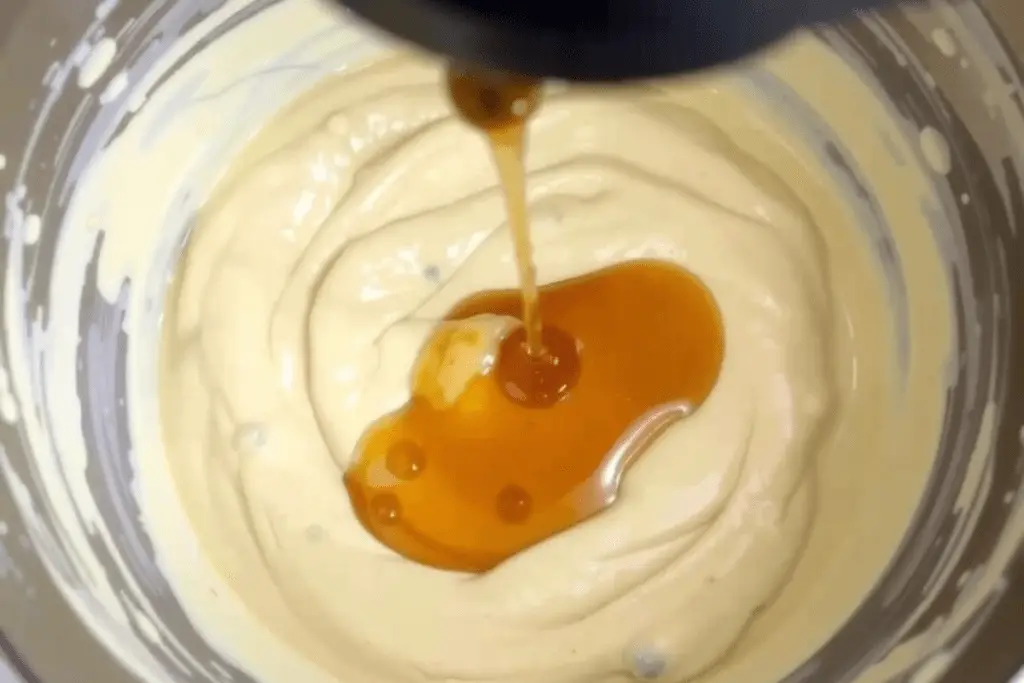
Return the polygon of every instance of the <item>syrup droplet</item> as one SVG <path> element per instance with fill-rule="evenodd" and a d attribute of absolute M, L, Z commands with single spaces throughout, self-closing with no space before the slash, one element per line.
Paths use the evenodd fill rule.
<path fill-rule="evenodd" d="M 386 458 L 386 469 L 400 480 L 409 481 L 414 479 L 420 474 L 426 463 L 425 455 L 420 447 L 410 441 L 399 441 L 389 448 Z"/>
<path fill-rule="evenodd" d="M 402 516 L 401 505 L 397 496 L 391 493 L 379 493 L 372 498 L 370 505 L 372 516 L 375 523 L 387 526 L 395 525 L 400 521 Z"/>
<path fill-rule="evenodd" d="M 497 496 L 497 511 L 500 518 L 508 523 L 517 524 L 523 523 L 529 518 L 532 508 L 532 499 L 524 489 L 515 485 L 509 485 L 502 489 Z"/>
<path fill-rule="evenodd" d="M 545 314 L 545 351 L 559 361 L 545 365 L 522 350 L 523 330 L 518 325 L 497 341 L 481 332 L 480 316 L 487 314 L 517 318 L 521 310 L 520 292 L 513 290 L 478 293 L 457 305 L 423 348 L 413 375 L 412 398 L 405 406 L 369 427 L 344 478 L 357 517 L 380 541 L 408 559 L 440 568 L 471 572 L 487 571 L 511 556 L 590 517 L 614 502 L 623 474 L 666 425 L 700 407 L 716 383 L 725 349 L 721 318 L 712 296 L 696 277 L 671 263 L 648 260 L 630 262 L 540 288 L 540 302 Z M 496 348 L 498 356 L 491 368 L 481 361 Z M 373 475 L 383 466 L 395 476 L 391 479 Z M 396 461 L 418 463 L 412 468 L 391 467 Z M 397 474 L 414 470 L 417 476 L 407 480 Z M 438 383 L 456 381 L 458 392 Z"/>

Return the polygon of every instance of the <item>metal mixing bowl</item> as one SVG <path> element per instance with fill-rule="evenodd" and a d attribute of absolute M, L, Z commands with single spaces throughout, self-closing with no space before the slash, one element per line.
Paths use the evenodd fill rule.
<path fill-rule="evenodd" d="M 76 382 L 53 388 L 42 377 L 57 360 L 46 341 L 55 302 L 50 286 L 67 200 L 83 167 L 124 124 L 106 105 L 120 95 L 115 78 L 139 78 L 154 54 L 167 50 L 177 35 L 221 5 L 221 0 L 5 0 L 0 6 L 0 191 L 5 195 L 2 296 L 4 324 L 0 379 L 0 575 L 0 645 L 9 665 L 0 664 L 0 681 L 63 683 L 134 681 L 132 663 L 145 660 L 168 681 L 243 681 L 248 679 L 197 634 L 157 564 L 133 496 L 131 440 L 124 394 L 128 338 L 121 326 L 131 282 L 113 304 L 95 293 L 95 268 L 87 272 L 79 310 Z M 952 169 L 934 178 L 953 234 L 944 236 L 956 257 L 948 262 L 955 291 L 959 364 L 951 369 L 942 449 L 918 515 L 885 575 L 849 622 L 788 681 L 852 681 L 858 671 L 883 658 L 892 665 L 887 680 L 1005 683 L 1024 664 L 1024 580 L 1014 563 L 1024 542 L 1024 286 L 1024 111 L 1020 89 L 1024 71 L 1024 21 L 1019 0 L 993 0 L 867 16 L 825 34 L 826 38 L 869 67 L 894 107 L 917 130 L 930 125 L 948 141 Z M 90 527 L 88 547 L 70 547 L 59 525 L 76 514 L 52 497 L 53 488 L 71 485 L 40 464 L 52 459 L 52 445 L 53 406 L 65 396 L 81 399 L 80 425 L 61 425 L 79 430 L 86 447 L 81 469 L 105 531 Z M 114 65 L 77 83 L 85 55 L 105 37 L 116 37 L 119 46 Z M 92 594 L 102 584 L 126 609 L 106 614 Z M 132 618 L 140 600 L 160 623 Z M 246 11 L 257 11 L 274 0 L 256 0 Z M 30 434 L 29 419 L 43 428 Z"/>

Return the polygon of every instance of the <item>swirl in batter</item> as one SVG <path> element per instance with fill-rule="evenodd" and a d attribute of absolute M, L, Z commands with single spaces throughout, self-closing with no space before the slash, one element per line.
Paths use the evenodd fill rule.
<path fill-rule="evenodd" d="M 616 506 L 595 518 L 522 553 L 486 575 L 470 576 L 415 565 L 380 545 L 355 521 L 341 476 L 366 426 L 408 400 L 410 367 L 438 320 L 459 300 L 476 291 L 516 286 L 516 275 L 500 189 L 483 139 L 452 115 L 435 66 L 404 57 L 383 60 L 332 78 L 273 120 L 235 164 L 198 219 L 166 311 L 162 400 L 168 457 L 187 510 L 208 552 L 231 586 L 270 627 L 343 681 L 615 681 L 639 676 L 681 681 L 703 672 L 724 656 L 787 581 L 805 543 L 814 505 L 813 460 L 843 410 L 842 387 L 833 370 L 837 357 L 857 350 L 840 343 L 827 247 L 804 205 L 767 169 L 750 158 L 708 119 L 673 100 L 669 90 L 632 90 L 629 98 L 584 91 L 553 92 L 530 127 L 529 195 L 540 282 L 562 280 L 630 259 L 655 258 L 679 264 L 702 278 L 721 309 L 727 345 L 719 382 L 699 412 L 666 431 L 630 471 Z"/>

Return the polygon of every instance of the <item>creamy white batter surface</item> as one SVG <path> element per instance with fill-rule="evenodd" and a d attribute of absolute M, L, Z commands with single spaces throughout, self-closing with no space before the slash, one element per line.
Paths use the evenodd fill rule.
<path fill-rule="evenodd" d="M 903 221 L 897 244 L 917 247 L 906 267 L 910 304 L 933 303 L 912 314 L 910 328 L 934 330 L 927 350 L 912 340 L 913 368 L 898 371 L 887 292 L 854 213 L 806 150 L 726 75 L 625 91 L 553 90 L 529 129 L 529 196 L 540 281 L 553 282 L 633 258 L 654 257 L 680 264 L 704 279 L 725 320 L 726 354 L 719 383 L 697 414 L 669 429 L 630 471 L 619 502 L 604 514 L 521 554 L 484 576 L 442 572 L 409 562 L 378 543 L 355 521 L 341 477 L 364 428 L 408 399 L 410 367 L 437 320 L 458 300 L 480 290 L 515 286 L 515 268 L 496 174 L 483 138 L 455 118 L 442 90 L 439 64 L 394 54 L 329 77 L 277 115 L 235 159 L 200 213 L 165 305 L 160 394 L 165 460 L 141 465 L 145 487 L 169 473 L 205 557 L 173 559 L 174 513 L 148 508 L 149 524 L 196 624 L 243 666 L 265 680 L 598 682 L 653 678 L 674 682 L 700 677 L 748 683 L 778 679 L 829 637 L 875 580 L 909 520 L 935 448 L 948 324 L 936 253 L 917 208 L 881 192 L 881 208 Z M 808 40 L 775 58 L 783 69 L 812 62 L 821 50 Z M 914 190 L 907 170 L 870 169 L 870 147 L 865 143 L 867 169 Z M 858 121 L 835 95 L 838 127 L 856 136 Z M 207 559 L 218 577 L 213 593 L 200 585 Z M 830 81 L 824 64 L 818 88 Z"/>
<path fill-rule="evenodd" d="M 756 182 L 745 157 L 704 118 L 656 98 L 566 94 L 550 98 L 530 130 L 531 199 L 537 267 L 542 281 L 559 280 L 630 258 L 657 257 L 678 262 L 702 278 L 719 302 L 728 348 L 719 382 L 701 411 L 670 429 L 630 472 L 621 501 L 608 514 L 526 552 L 484 577 L 435 571 L 397 558 L 368 535 L 354 518 L 340 476 L 368 423 L 406 402 L 414 358 L 438 319 L 461 298 L 476 291 L 516 285 L 501 192 L 482 138 L 450 114 L 435 67 L 394 59 L 342 76 L 274 122 L 199 218 L 168 313 L 164 401 L 169 453 L 198 526 L 208 533 L 218 564 L 261 598 L 275 589 L 303 627 L 325 643 L 346 646 L 334 663 L 345 676 L 589 681 L 629 668 L 628 653 L 656 651 L 673 680 L 700 672 L 721 655 L 784 582 L 805 540 L 814 485 L 809 466 L 842 399 L 830 364 L 834 335 L 827 252 L 805 208 L 778 188 Z"/>

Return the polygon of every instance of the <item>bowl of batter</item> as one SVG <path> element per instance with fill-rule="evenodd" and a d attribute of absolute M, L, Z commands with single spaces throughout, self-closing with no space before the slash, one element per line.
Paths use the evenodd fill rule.
<path fill-rule="evenodd" d="M 317 0 L 130 2 L 5 4 L 0 77 L 7 104 L 0 128 L 0 188 L 5 192 L 0 456 L 0 641 L 14 681 L 551 681 L 1008 681 L 1024 662 L 1018 560 L 1024 539 L 1024 376 L 1022 319 L 1024 114 L 1020 97 L 1024 27 L 1011 1 L 904 8 L 797 35 L 748 61 L 707 74 L 606 89 L 548 83 L 527 125 L 525 200 L 542 312 L 575 335 L 566 399 L 482 426 L 506 339 L 517 330 L 517 263 L 507 204 L 487 139 L 452 108 L 442 61 L 400 46 Z M 604 480 L 582 460 L 603 437 L 619 438 L 623 406 L 597 414 L 571 398 L 601 385 L 657 393 L 670 385 L 681 407 Z"/>

